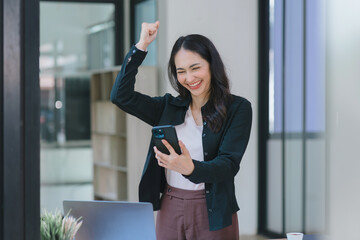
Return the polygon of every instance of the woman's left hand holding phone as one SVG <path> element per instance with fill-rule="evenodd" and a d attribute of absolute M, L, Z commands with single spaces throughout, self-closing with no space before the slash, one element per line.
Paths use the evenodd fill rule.
<path fill-rule="evenodd" d="M 172 147 L 166 140 L 162 140 L 162 142 L 166 147 L 169 150 L 170 154 L 168 155 L 161 152 L 155 147 L 154 146 L 155 157 L 157 158 L 159 166 L 178 172 L 181 174 L 185 175 L 189 175 L 193 172 L 194 168 L 195 168 L 191 157 L 190 154 L 185 146 L 182 141 L 179 141 L 179 145 L 181 149 L 182 153 L 181 155 L 178 155 Z"/>
<path fill-rule="evenodd" d="M 150 43 L 154 41 L 157 35 L 160 22 L 158 21 L 154 22 L 156 23 L 149 23 L 143 22 L 142 24 L 140 38 L 139 42 L 136 45 L 137 48 L 141 50 L 146 51 L 147 47 L 151 44 Z"/>

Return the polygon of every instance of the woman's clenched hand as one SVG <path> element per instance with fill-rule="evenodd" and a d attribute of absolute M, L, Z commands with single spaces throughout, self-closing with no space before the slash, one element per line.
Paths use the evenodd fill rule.
<path fill-rule="evenodd" d="M 136 45 L 137 48 L 142 50 L 145 51 L 149 45 L 150 43 L 154 41 L 158 32 L 158 30 L 160 22 L 158 21 L 154 22 L 156 23 L 149 23 L 143 22 L 142 24 L 140 38 L 139 42 Z"/>

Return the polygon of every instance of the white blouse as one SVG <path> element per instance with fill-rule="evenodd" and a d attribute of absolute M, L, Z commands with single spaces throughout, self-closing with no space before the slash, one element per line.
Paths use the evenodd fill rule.
<path fill-rule="evenodd" d="M 181 140 L 185 145 L 189 152 L 192 159 L 200 161 L 204 161 L 202 140 L 202 136 L 203 126 L 198 126 L 195 121 L 192 115 L 190 107 L 186 113 L 185 119 L 184 123 L 176 126 L 175 127 L 177 134 L 178 140 Z M 200 190 L 205 188 L 204 183 L 196 184 L 193 183 L 184 177 L 178 172 L 167 169 L 165 169 L 166 176 L 167 182 L 170 186 L 177 188 L 188 190 Z"/>

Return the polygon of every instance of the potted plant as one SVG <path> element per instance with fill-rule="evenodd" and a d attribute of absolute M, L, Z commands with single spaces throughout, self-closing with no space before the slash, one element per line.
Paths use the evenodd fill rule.
<path fill-rule="evenodd" d="M 56 210 L 54 213 L 43 210 L 43 212 L 41 215 L 41 221 L 40 232 L 41 240 L 73 240 L 77 232 L 81 226 L 82 222 L 81 218 L 77 219 L 69 215 L 70 212 L 63 216 L 59 210 Z"/>

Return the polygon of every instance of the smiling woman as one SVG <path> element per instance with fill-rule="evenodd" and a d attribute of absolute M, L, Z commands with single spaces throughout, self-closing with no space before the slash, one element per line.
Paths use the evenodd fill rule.
<path fill-rule="evenodd" d="M 149 44 L 155 40 L 160 24 L 161 23 L 143 23 L 139 42 L 132 48 L 125 58 L 122 67 L 111 92 L 111 101 L 120 108 L 153 126 L 160 125 L 171 125 L 175 126 L 182 154 L 177 153 L 164 139 L 163 142 L 170 154 L 159 151 L 151 142 L 139 188 L 139 200 L 152 203 L 155 210 L 160 210 L 157 215 L 156 226 L 157 239 L 162 240 L 191 238 L 192 239 L 239 239 L 237 212 L 239 208 L 235 196 L 234 178 L 239 170 L 239 166 L 249 140 L 252 118 L 251 104 L 244 98 L 230 94 L 229 83 L 223 63 L 218 52 L 212 42 L 202 35 L 194 34 L 179 38 L 175 43 L 172 50 L 168 66 L 168 72 L 171 83 L 180 96 L 175 97 L 167 93 L 162 97 L 151 97 L 134 91 L 135 79 L 138 69 L 146 55 Z"/>

